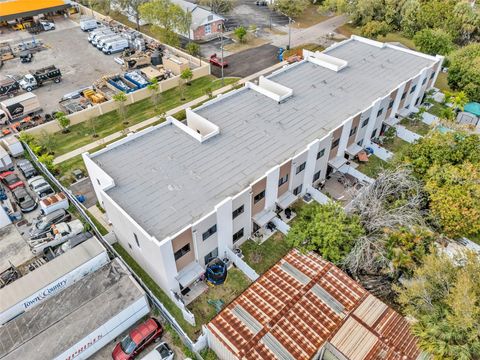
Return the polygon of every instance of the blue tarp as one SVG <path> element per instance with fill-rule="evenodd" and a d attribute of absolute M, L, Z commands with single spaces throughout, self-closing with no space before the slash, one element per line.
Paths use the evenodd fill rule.
<path fill-rule="evenodd" d="M 479 117 L 480 117 L 480 103 L 474 102 L 469 102 L 471 103 L 466 104 L 464 108 L 464 111 L 475 115 Z"/>

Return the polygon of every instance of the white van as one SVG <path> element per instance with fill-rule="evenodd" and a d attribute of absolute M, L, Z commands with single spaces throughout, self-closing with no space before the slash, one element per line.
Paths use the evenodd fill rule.
<path fill-rule="evenodd" d="M 109 55 L 113 53 L 121 52 L 129 47 L 129 43 L 128 40 L 124 39 L 120 39 L 120 40 L 106 42 L 102 50 L 104 53 Z"/>
<path fill-rule="evenodd" d="M 96 44 L 97 49 L 102 50 L 102 49 L 107 42 L 114 41 L 118 40 L 123 39 L 120 35 L 116 34 L 111 34 L 113 35 L 108 35 L 99 39 Z"/>
<path fill-rule="evenodd" d="M 113 36 L 117 36 L 116 32 L 110 31 L 104 34 L 100 34 L 96 36 L 92 39 L 91 44 L 96 47 L 97 47 L 98 43 L 102 40 Z"/>
<path fill-rule="evenodd" d="M 105 27 L 102 26 L 102 27 L 96 29 L 89 33 L 88 37 L 88 41 L 91 42 L 92 42 L 92 40 L 101 35 L 107 34 L 113 31 L 109 28 Z"/>
<path fill-rule="evenodd" d="M 99 23 L 94 19 L 88 18 L 90 19 L 84 19 L 80 20 L 80 28 L 84 31 L 86 32 L 95 29 L 99 26 Z"/>

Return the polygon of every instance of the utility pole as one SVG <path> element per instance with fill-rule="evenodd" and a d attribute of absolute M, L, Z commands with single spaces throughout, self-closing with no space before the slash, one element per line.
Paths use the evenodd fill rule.
<path fill-rule="evenodd" d="M 288 39 L 288 45 L 287 50 L 290 50 L 291 44 L 291 25 L 292 19 L 290 16 L 288 17 L 289 23 L 288 28 L 289 26 Z"/>
<path fill-rule="evenodd" d="M 222 23 L 221 40 L 221 80 L 222 88 L 224 85 L 224 45 L 223 41 L 224 41 L 223 37 L 224 33 L 224 26 Z"/>

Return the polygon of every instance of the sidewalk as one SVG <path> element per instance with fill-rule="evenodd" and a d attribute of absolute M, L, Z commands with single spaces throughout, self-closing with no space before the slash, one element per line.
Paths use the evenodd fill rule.
<path fill-rule="evenodd" d="M 57 157 L 53 160 L 55 165 L 70 159 L 83 153 L 114 141 L 124 136 L 130 132 L 135 132 L 152 124 L 160 120 L 161 116 L 155 116 L 135 125 L 129 127 L 124 130 L 113 133 L 101 139 L 95 141 L 72 151 Z M 287 64 L 285 62 L 281 62 L 261 71 L 239 80 L 239 84 L 243 84 L 261 76 L 272 72 Z M 181 111 L 205 101 L 209 98 L 205 95 L 170 110 L 166 112 L 166 116 L 171 116 Z M 223 87 L 213 92 L 213 96 L 215 96 L 230 91 L 234 88 L 235 84 L 231 84 Z"/>

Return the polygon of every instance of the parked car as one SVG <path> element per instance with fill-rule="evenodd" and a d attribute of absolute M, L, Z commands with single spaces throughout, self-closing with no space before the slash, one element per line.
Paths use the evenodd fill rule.
<path fill-rule="evenodd" d="M 38 218 L 33 221 L 32 226 L 29 231 L 29 236 L 31 239 L 35 239 L 43 237 L 47 233 L 51 230 L 51 226 L 62 222 L 66 222 L 71 220 L 71 216 L 66 210 L 62 209 L 58 209 L 47 215 L 42 216 Z"/>
<path fill-rule="evenodd" d="M 36 208 L 38 204 L 26 190 L 24 187 L 17 187 L 12 191 L 13 197 L 16 203 L 24 213 L 32 211 Z"/>
<path fill-rule="evenodd" d="M 11 171 L 7 171 L 0 174 L 0 179 L 2 182 L 8 189 L 13 190 L 18 187 L 22 186 L 24 187 L 25 185 L 21 180 L 15 173 Z"/>
<path fill-rule="evenodd" d="M 133 359 L 148 345 L 152 342 L 161 337 L 163 329 L 157 320 L 151 318 L 139 325 L 129 332 L 129 334 L 122 339 L 115 347 L 112 353 L 112 358 L 115 360 L 129 360 Z"/>
<path fill-rule="evenodd" d="M 54 194 L 54 191 L 50 185 L 43 177 L 39 175 L 32 178 L 28 180 L 28 184 L 30 188 L 31 189 L 35 192 L 40 199 L 48 196 Z"/>
<path fill-rule="evenodd" d="M 25 159 L 22 159 L 17 161 L 17 167 L 24 176 L 28 179 L 38 175 L 38 173 L 34 166 L 32 165 L 30 161 Z"/>
<path fill-rule="evenodd" d="M 158 346 L 141 359 L 145 360 L 172 360 L 175 358 L 175 354 L 173 351 L 166 342 L 163 342 Z"/>

